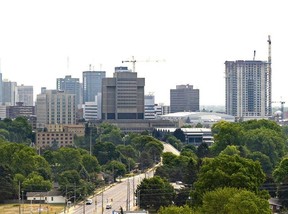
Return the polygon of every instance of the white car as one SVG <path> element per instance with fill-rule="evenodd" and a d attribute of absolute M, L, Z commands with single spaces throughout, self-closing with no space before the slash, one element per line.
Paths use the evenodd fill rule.
<path fill-rule="evenodd" d="M 112 206 L 109 202 L 106 206 L 106 209 L 112 209 Z"/>
<path fill-rule="evenodd" d="M 86 205 L 91 205 L 93 203 L 92 199 L 87 199 L 86 201 Z"/>

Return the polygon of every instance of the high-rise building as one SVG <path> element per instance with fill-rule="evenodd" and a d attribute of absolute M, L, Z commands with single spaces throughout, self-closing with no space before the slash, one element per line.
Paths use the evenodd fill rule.
<path fill-rule="evenodd" d="M 155 105 L 155 96 L 152 94 L 148 94 L 150 95 L 145 95 L 145 101 L 144 99 L 145 107 L 145 113 L 144 118 L 147 119 L 154 119 L 156 118 Z"/>
<path fill-rule="evenodd" d="M 104 71 L 84 71 L 83 74 L 83 83 L 82 81 L 83 87 L 83 103 L 88 102 L 94 102 L 95 100 L 95 96 L 99 94 L 97 93 L 101 93 L 102 87 L 102 79 L 106 77 L 106 72 Z"/>
<path fill-rule="evenodd" d="M 194 90 L 193 85 L 186 84 L 188 85 L 178 85 L 177 84 L 176 89 L 170 89 L 170 109 L 171 113 L 180 112 L 192 112 L 199 111 L 199 89 L 195 89 Z"/>
<path fill-rule="evenodd" d="M 3 80 L 2 85 L 2 103 L 5 105 L 9 106 L 14 106 L 15 104 L 15 93 L 17 84 L 16 82 L 12 82 L 7 80 Z"/>
<path fill-rule="evenodd" d="M 20 86 L 16 86 L 15 95 L 15 103 L 21 102 L 23 106 L 32 106 L 34 105 L 34 101 L 33 86 L 29 86 L 21 85 Z"/>
<path fill-rule="evenodd" d="M 48 124 L 76 124 L 76 107 L 75 94 L 68 94 L 63 91 L 51 90 L 45 90 L 43 89 L 42 93 L 37 95 L 36 104 L 37 127 L 38 128 L 44 128 Z"/>
<path fill-rule="evenodd" d="M 260 61 L 252 60 L 248 61 L 239 60 L 235 61 L 226 61 L 225 64 L 226 92 L 226 113 L 230 115 L 234 116 L 239 119 L 260 118 L 267 118 L 272 115 L 271 108 L 271 85 L 270 64 L 266 61 Z"/>
<path fill-rule="evenodd" d="M 77 107 L 80 107 L 82 103 L 82 93 L 81 84 L 79 80 L 79 78 L 72 78 L 72 76 L 70 75 L 66 75 L 65 78 L 57 78 L 56 87 L 57 90 L 62 91 L 60 90 L 64 91 L 69 94 L 75 94 L 76 103 Z"/>
<path fill-rule="evenodd" d="M 133 72 L 126 67 L 116 67 L 112 78 L 104 78 L 102 82 L 102 118 L 100 118 L 104 120 L 111 119 L 144 119 L 144 94 L 145 78 L 138 78 L 136 72 Z"/>

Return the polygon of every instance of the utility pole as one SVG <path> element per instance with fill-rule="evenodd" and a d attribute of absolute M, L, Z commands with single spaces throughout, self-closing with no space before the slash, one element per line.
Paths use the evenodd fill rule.
<path fill-rule="evenodd" d="M 19 203 L 19 214 L 21 214 L 21 206 L 20 199 L 21 201 L 21 197 L 20 193 L 21 195 L 20 190 L 20 180 L 18 183 L 18 189 Z"/>
<path fill-rule="evenodd" d="M 130 181 L 128 177 L 127 184 L 127 196 L 126 207 L 126 211 L 129 211 L 130 209 Z"/>
<path fill-rule="evenodd" d="M 140 210 L 140 188 L 137 192 L 137 205 Z"/>
<path fill-rule="evenodd" d="M 102 214 L 104 213 L 104 193 L 105 187 L 104 185 L 101 196 L 102 200 Z"/>
<path fill-rule="evenodd" d="M 90 129 L 90 157 L 92 154 L 92 128 L 91 123 L 89 127 Z"/>

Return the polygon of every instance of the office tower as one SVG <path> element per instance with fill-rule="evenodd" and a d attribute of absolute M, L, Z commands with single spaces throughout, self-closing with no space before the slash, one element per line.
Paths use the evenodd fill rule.
<path fill-rule="evenodd" d="M 145 95 L 145 101 L 144 99 L 145 109 L 145 113 L 144 118 L 147 119 L 154 119 L 156 118 L 155 105 L 155 98 L 153 94 L 148 94 L 150 95 Z"/>
<path fill-rule="evenodd" d="M 56 87 L 56 89 L 60 91 L 64 91 L 69 94 L 75 94 L 76 104 L 77 108 L 78 106 L 79 108 L 82 103 L 82 93 L 81 84 L 79 80 L 79 78 L 72 78 L 72 76 L 70 75 L 66 75 L 65 78 L 57 78 Z"/>
<path fill-rule="evenodd" d="M 239 119 L 254 118 L 268 118 L 271 114 L 271 76 L 269 70 L 270 64 L 266 61 L 257 61 L 253 60 L 249 61 L 238 60 L 236 61 L 226 61 L 225 64 L 226 92 L 226 113 L 230 115 L 234 116 Z"/>
<path fill-rule="evenodd" d="M 23 106 L 32 106 L 34 105 L 34 101 L 33 96 L 34 98 L 33 90 L 33 86 L 29 86 L 21 85 L 20 86 L 16 86 L 15 95 L 15 103 L 21 102 Z"/>
<path fill-rule="evenodd" d="M 48 124 L 76 124 L 76 107 L 75 94 L 68 94 L 63 91 L 53 90 L 43 90 L 43 93 L 37 95 L 36 104 L 37 127 L 38 128 L 44 128 Z"/>
<path fill-rule="evenodd" d="M 116 67 L 112 78 L 104 78 L 102 82 L 102 120 L 111 119 L 144 119 L 144 94 L 145 78 L 137 78 L 137 73 L 130 70 L 126 67 Z"/>
<path fill-rule="evenodd" d="M 170 89 L 170 109 L 171 113 L 180 112 L 192 112 L 199 111 L 199 89 L 193 89 L 193 85 L 186 84 L 188 85 L 178 85 L 177 84 L 176 89 Z"/>
<path fill-rule="evenodd" d="M 99 94 L 97 93 L 101 93 L 102 87 L 102 79 L 106 77 L 106 72 L 104 71 L 84 71 L 83 74 L 83 83 L 82 81 L 83 87 L 83 103 L 87 102 L 91 102 L 95 101 L 95 96 Z"/>
<path fill-rule="evenodd" d="M 7 80 L 3 80 L 2 85 L 2 102 L 4 105 L 13 106 L 15 105 L 15 92 L 17 84 L 16 82 L 12 82 Z"/>

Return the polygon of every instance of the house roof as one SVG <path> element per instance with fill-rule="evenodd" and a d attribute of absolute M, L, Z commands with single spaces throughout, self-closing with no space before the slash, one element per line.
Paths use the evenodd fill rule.
<path fill-rule="evenodd" d="M 55 196 L 60 196 L 63 194 L 59 191 L 57 190 L 50 190 L 52 191 L 44 192 L 27 192 L 27 197 L 40 197 Z"/>

